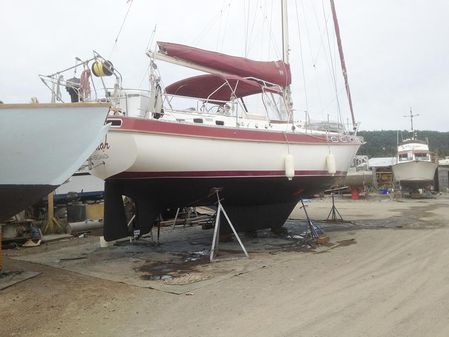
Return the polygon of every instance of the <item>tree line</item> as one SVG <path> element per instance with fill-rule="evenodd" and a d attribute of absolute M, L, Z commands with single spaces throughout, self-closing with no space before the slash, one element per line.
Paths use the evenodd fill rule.
<path fill-rule="evenodd" d="M 404 139 L 408 139 L 412 136 L 410 132 L 405 130 L 404 131 L 390 130 L 382 130 L 380 131 L 359 131 L 358 134 L 363 137 L 366 143 L 360 147 L 358 154 L 362 155 L 366 155 L 370 158 L 375 157 L 391 157 L 396 155 L 397 143 Z M 449 156 L 449 132 L 428 131 L 424 130 L 425 131 L 416 131 L 417 138 L 421 140 L 428 141 L 430 151 L 440 158 L 440 159 Z"/>

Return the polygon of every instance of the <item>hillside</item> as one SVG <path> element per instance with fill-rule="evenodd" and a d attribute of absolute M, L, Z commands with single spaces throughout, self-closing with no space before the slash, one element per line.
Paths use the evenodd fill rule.
<path fill-rule="evenodd" d="M 364 137 L 366 143 L 359 150 L 358 154 L 362 155 L 366 155 L 370 157 L 387 157 L 394 156 L 396 152 L 397 139 L 408 138 L 411 134 L 407 131 L 383 130 L 381 131 L 359 131 L 359 135 Z M 427 131 L 417 131 L 417 138 L 424 140 L 428 138 L 430 150 L 440 158 L 444 158 L 445 156 L 449 156 L 449 132 Z"/>

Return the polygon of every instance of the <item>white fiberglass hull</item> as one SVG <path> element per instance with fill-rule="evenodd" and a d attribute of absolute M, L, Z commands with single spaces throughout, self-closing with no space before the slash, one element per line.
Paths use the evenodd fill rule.
<path fill-rule="evenodd" d="M 105 180 L 105 220 L 104 235 L 108 241 L 129 235 L 122 203 L 122 194 L 134 200 L 137 212 L 134 229 L 140 228 L 141 233 L 149 232 L 154 220 L 163 210 L 196 205 L 214 205 L 216 198 L 213 189 L 218 188 L 227 212 L 237 230 L 254 230 L 262 228 L 282 226 L 291 211 L 301 197 L 312 195 L 333 185 L 337 179 L 344 177 L 353 158 L 361 143 L 358 138 L 350 136 L 328 138 L 324 135 L 297 134 L 242 128 L 218 127 L 128 118 L 122 118 L 118 127 L 112 128 L 107 137 L 90 158 L 91 173 Z"/>
<path fill-rule="evenodd" d="M 320 142 L 316 141 L 302 142 L 280 142 L 260 139 L 226 138 L 212 135 L 208 137 L 190 134 L 178 134 L 159 132 L 143 132 L 127 130 L 111 129 L 106 140 L 91 157 L 93 167 L 91 173 L 103 179 L 113 178 L 168 178 L 249 177 L 253 176 L 276 177 L 285 177 L 286 155 L 292 155 L 295 176 L 345 176 L 351 161 L 360 146 L 358 142 Z M 334 159 L 334 173 L 329 173 L 330 168 L 327 159 L 330 152 Z"/>
<path fill-rule="evenodd" d="M 401 186 L 413 188 L 423 188 L 428 186 L 432 184 L 434 179 L 435 172 L 438 164 L 428 161 L 411 161 L 407 162 L 401 162 L 396 164 L 392 166 L 394 178 Z"/>
<path fill-rule="evenodd" d="M 63 183 L 77 170 L 94 150 L 104 137 L 109 127 L 104 124 L 109 109 L 107 105 L 101 104 L 0 104 L 0 152 L 2 156 L 0 163 L 0 219 L 6 219 L 32 204 Z"/>
<path fill-rule="evenodd" d="M 55 199 L 59 200 L 67 198 L 70 193 L 76 193 L 77 197 L 83 200 L 86 199 L 101 199 L 103 195 L 104 191 L 104 181 L 101 179 L 90 174 L 86 172 L 78 172 L 73 175 L 64 183 L 54 190 L 54 195 Z"/>

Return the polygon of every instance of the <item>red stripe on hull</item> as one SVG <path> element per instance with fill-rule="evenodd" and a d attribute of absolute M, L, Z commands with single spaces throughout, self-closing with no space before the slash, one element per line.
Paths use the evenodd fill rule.
<path fill-rule="evenodd" d="M 128 179 L 151 178 L 212 178 L 223 177 L 227 178 L 256 177 L 281 177 L 285 176 L 285 171 L 179 171 L 173 172 L 167 171 L 169 172 L 123 172 L 111 178 L 114 179 Z M 310 176 L 331 176 L 327 171 L 309 170 L 295 171 L 295 177 Z M 343 176 L 347 173 L 338 170 L 334 176 Z"/>
<path fill-rule="evenodd" d="M 234 140 L 257 141 L 270 142 L 320 144 L 324 144 L 329 143 L 338 145 L 351 144 L 360 144 L 359 138 L 347 135 L 340 137 L 332 136 L 336 139 L 329 139 L 324 135 L 295 134 L 287 132 L 263 130 L 253 130 L 244 128 L 219 127 L 204 125 L 197 125 L 163 121 L 152 119 L 148 119 L 124 117 L 111 117 L 110 120 L 123 120 L 120 127 L 111 128 L 111 132 L 117 131 L 128 132 L 149 133 L 166 134 L 180 136 L 200 137 L 221 139 Z"/>

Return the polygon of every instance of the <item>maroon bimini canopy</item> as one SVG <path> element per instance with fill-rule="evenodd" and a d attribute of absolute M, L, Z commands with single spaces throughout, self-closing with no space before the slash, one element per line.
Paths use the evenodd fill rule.
<path fill-rule="evenodd" d="M 169 56 L 193 63 L 197 65 L 210 68 L 222 73 L 236 75 L 242 77 L 252 77 L 284 87 L 291 85 L 291 74 L 289 65 L 280 60 L 267 62 L 263 61 L 256 61 L 241 57 L 232 56 L 183 45 L 165 42 L 157 42 L 161 52 Z"/>
<path fill-rule="evenodd" d="M 257 82 L 253 80 L 244 79 L 240 77 L 231 75 L 223 75 L 207 74 L 187 78 L 176 82 L 166 87 L 164 91 L 168 94 L 205 99 L 212 101 L 230 101 L 233 96 L 237 98 L 243 97 L 263 92 L 265 90 L 273 93 L 282 94 L 281 90 L 274 88 L 270 88 L 264 87 Z"/>

